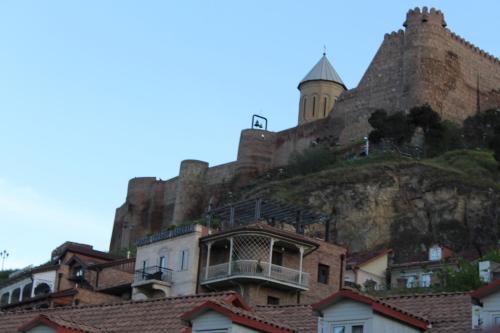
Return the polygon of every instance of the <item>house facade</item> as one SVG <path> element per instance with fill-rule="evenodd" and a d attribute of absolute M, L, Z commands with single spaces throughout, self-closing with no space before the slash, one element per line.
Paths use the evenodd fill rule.
<path fill-rule="evenodd" d="M 137 300 L 160 297 L 196 294 L 198 272 L 199 250 L 198 242 L 201 237 L 208 234 L 207 228 L 197 224 L 190 224 L 147 237 L 137 242 L 137 252 L 135 264 L 136 268 L 133 286 L 132 299 Z"/>
<path fill-rule="evenodd" d="M 379 251 L 370 251 L 347 254 L 346 269 L 344 280 L 344 284 L 348 286 L 359 287 L 362 289 L 386 289 L 388 268 L 392 255 L 392 249 L 384 249 Z"/>
<path fill-rule="evenodd" d="M 100 304 L 130 298 L 130 285 L 133 279 L 133 260 L 119 257 L 108 253 L 95 250 L 89 245 L 70 242 L 66 242 L 54 250 L 48 263 L 37 267 L 31 267 L 12 273 L 7 281 L 0 286 L 0 309 L 7 309 L 22 308 L 26 309 L 68 305 L 75 304 Z"/>
<path fill-rule="evenodd" d="M 452 250 L 440 245 L 433 245 L 426 250 L 421 256 L 415 260 L 411 260 L 389 264 L 390 276 L 390 284 L 392 289 L 421 288 L 427 288 L 433 286 L 437 286 L 441 285 L 441 280 L 439 274 L 442 271 L 449 268 L 454 269 L 458 269 L 458 262 Z"/>
<path fill-rule="evenodd" d="M 200 239 L 201 252 L 199 282 L 199 292 L 230 290 L 237 290 L 244 299 L 252 304 L 288 304 L 309 303 L 321 299 L 324 295 L 339 290 L 341 284 L 346 250 L 341 247 L 324 241 L 274 227 L 261 222 L 232 229 L 204 237 Z"/>

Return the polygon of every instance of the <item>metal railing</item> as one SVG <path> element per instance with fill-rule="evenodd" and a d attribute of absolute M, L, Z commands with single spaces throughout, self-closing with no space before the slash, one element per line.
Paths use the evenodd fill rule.
<path fill-rule="evenodd" d="M 201 281 L 206 282 L 232 277 L 244 276 L 245 277 L 260 277 L 296 285 L 298 286 L 307 288 L 309 283 L 309 274 L 307 273 L 281 266 L 272 264 L 269 268 L 269 262 L 260 262 L 256 260 L 236 260 L 231 262 L 231 271 L 228 262 L 216 265 L 209 266 L 207 272 L 205 267 L 202 268 Z M 271 273 L 268 269 L 271 268 Z"/>
<path fill-rule="evenodd" d="M 170 269 L 158 266 L 151 266 L 143 269 L 137 270 L 135 272 L 135 282 L 151 280 L 157 280 L 167 282 L 172 282 L 173 271 Z"/>

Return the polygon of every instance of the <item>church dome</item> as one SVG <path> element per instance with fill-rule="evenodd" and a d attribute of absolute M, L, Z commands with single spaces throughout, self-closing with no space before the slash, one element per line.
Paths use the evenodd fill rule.
<path fill-rule="evenodd" d="M 324 52 L 321 58 L 305 77 L 301 80 L 298 86 L 299 90 L 302 84 L 309 81 L 318 81 L 318 80 L 334 82 L 342 86 L 346 89 L 345 85 L 342 80 L 329 61 Z"/>

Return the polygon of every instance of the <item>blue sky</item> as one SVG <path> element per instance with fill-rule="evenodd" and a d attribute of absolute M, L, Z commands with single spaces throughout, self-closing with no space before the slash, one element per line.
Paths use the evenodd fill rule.
<path fill-rule="evenodd" d="M 294 126 L 297 120 L 298 97 L 297 84 L 320 57 L 326 43 L 328 57 L 349 88 L 356 86 L 379 46 L 385 33 L 400 29 L 409 8 L 425 5 L 443 10 L 450 28 L 476 45 L 500 57 L 500 4 L 496 1 L 477 1 L 473 6 L 467 1 L 429 1 L 425 3 L 410 1 L 241 1 L 33 1 L 14 0 L 0 2 L 0 248 L 11 252 L 6 264 L 8 268 L 39 264 L 49 259 L 51 250 L 66 240 L 89 243 L 102 250 L 108 249 L 115 209 L 125 200 L 128 179 L 137 176 L 154 176 L 164 179 L 176 176 L 181 159 L 192 158 L 204 160 L 214 165 L 235 160 L 240 130 L 248 127 L 253 113 L 260 113 L 268 117 L 270 130 L 279 130 Z"/>

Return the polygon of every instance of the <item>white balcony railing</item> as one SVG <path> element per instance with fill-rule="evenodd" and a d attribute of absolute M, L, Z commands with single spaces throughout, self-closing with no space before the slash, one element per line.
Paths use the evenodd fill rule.
<path fill-rule="evenodd" d="M 259 262 L 256 260 L 236 260 L 231 262 L 231 270 L 229 270 L 229 263 L 225 263 L 209 266 L 207 272 L 205 266 L 202 270 L 201 279 L 202 284 L 217 280 L 222 280 L 235 277 L 256 277 L 294 285 L 303 288 L 307 288 L 309 281 L 309 274 L 304 272 L 273 264 L 270 267 L 268 262 Z M 271 270 L 269 273 L 269 267 Z"/>

